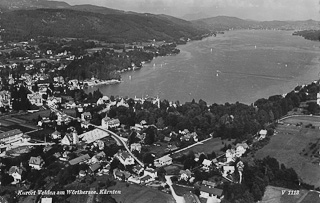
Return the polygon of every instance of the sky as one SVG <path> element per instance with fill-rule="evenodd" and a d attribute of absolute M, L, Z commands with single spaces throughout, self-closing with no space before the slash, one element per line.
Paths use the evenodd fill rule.
<path fill-rule="evenodd" d="M 86 4 L 90 4 L 128 11 L 133 11 L 143 13 L 168 14 L 177 17 L 184 17 L 188 14 L 197 14 L 197 16 L 206 17 L 211 17 L 221 15 L 238 17 L 243 19 L 260 20 L 305 20 L 309 19 L 320 20 L 320 0 L 59 0 L 64 1 L 72 5 Z"/>

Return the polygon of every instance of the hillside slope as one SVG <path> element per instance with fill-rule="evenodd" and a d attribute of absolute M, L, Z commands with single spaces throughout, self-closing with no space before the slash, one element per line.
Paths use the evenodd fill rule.
<path fill-rule="evenodd" d="M 182 37 L 189 38 L 195 38 L 209 31 L 205 29 L 198 29 L 190 22 L 173 18 L 165 17 L 151 14 L 128 14 L 124 15 L 120 14 L 104 14 L 64 9 L 38 9 L 34 10 L 15 10 L 8 12 L 1 13 L 0 25 L 5 30 L 1 34 L 3 40 L 20 40 L 41 35 L 43 36 L 62 37 L 71 37 L 93 39 L 97 39 L 118 42 L 143 41 L 154 39 L 159 40 L 173 41 Z"/>

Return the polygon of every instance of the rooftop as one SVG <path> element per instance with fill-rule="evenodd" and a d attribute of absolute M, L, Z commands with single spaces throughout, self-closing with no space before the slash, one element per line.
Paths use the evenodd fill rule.
<path fill-rule="evenodd" d="M 9 130 L 11 131 L 4 132 L 0 134 L 0 139 L 6 138 L 9 137 L 22 133 L 22 131 L 18 129 L 13 129 L 15 130 Z"/>
<path fill-rule="evenodd" d="M 69 161 L 70 165 L 75 165 L 79 163 L 87 160 L 91 158 L 90 157 L 88 154 L 84 154 L 86 155 L 83 155 L 74 159 L 73 159 Z"/>

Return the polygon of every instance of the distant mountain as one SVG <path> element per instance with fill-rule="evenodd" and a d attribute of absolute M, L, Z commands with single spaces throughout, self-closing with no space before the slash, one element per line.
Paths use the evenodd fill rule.
<path fill-rule="evenodd" d="M 207 14 L 202 12 L 198 12 L 200 13 L 195 13 L 187 14 L 181 17 L 182 19 L 190 21 L 195 20 L 207 18 L 211 17 Z"/>
<path fill-rule="evenodd" d="M 56 1 L 38 0 L 0 0 L 0 8 L 2 11 L 13 10 L 28 9 L 47 8 L 69 8 L 70 6 L 68 3 L 60 1 Z"/>
<path fill-rule="evenodd" d="M 207 18 L 191 21 L 195 24 L 202 27 L 202 28 L 206 28 L 215 31 L 227 30 L 232 29 L 270 29 L 291 30 L 297 30 L 316 29 L 320 29 L 320 23 L 317 21 L 310 20 L 302 21 L 262 21 L 244 20 L 239 18 L 233 17 L 222 16 L 219 16 L 215 17 Z"/>
<path fill-rule="evenodd" d="M 131 14 L 119 15 L 123 12 L 110 9 L 110 14 L 92 13 L 94 12 L 72 10 L 68 9 L 38 9 L 34 10 L 16 10 L 5 12 L 1 14 L 0 25 L 4 30 L 1 34 L 3 40 L 21 40 L 42 35 L 42 36 L 63 37 L 70 37 L 105 40 L 109 41 L 118 42 L 144 41 L 153 39 L 160 40 L 175 41 L 181 38 L 197 38 L 202 35 L 209 32 L 209 30 L 197 28 L 190 22 L 169 16 L 148 14 Z M 108 10 L 104 8 L 104 13 Z"/>

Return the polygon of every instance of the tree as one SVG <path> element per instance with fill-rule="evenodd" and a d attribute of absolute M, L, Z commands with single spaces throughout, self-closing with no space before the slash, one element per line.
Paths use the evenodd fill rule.
<path fill-rule="evenodd" d="M 150 153 L 146 153 L 143 157 L 143 162 L 147 165 L 151 164 L 152 166 L 154 163 L 154 156 Z"/>

